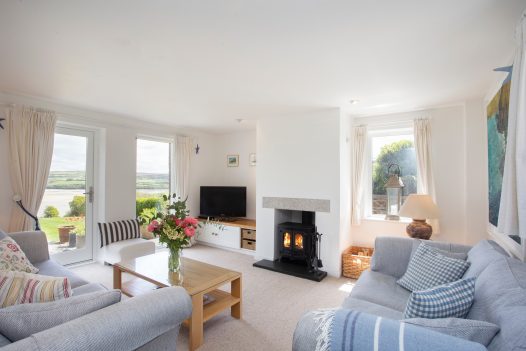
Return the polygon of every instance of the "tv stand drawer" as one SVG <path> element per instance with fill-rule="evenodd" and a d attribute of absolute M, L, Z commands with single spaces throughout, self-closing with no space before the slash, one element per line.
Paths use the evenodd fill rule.
<path fill-rule="evenodd" d="M 199 234 L 196 240 L 220 246 L 236 249 L 240 249 L 241 235 L 241 231 L 239 227 L 225 226 L 219 227 L 215 225 L 210 224 L 206 224 L 199 230 Z"/>

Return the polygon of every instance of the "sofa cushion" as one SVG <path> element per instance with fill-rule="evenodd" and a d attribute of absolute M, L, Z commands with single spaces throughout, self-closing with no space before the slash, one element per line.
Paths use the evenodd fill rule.
<path fill-rule="evenodd" d="M 435 319 L 417 318 L 403 320 L 404 323 L 420 326 L 442 333 L 468 340 L 477 342 L 486 346 L 490 343 L 494 336 L 499 332 L 500 328 L 496 325 L 492 323 L 481 321 L 457 318 L 441 318 Z"/>
<path fill-rule="evenodd" d="M 406 271 L 411 256 L 412 244 L 412 239 L 408 238 L 392 237 L 377 237 L 375 243 L 375 251 L 371 260 L 371 271 L 381 272 L 397 278 L 402 277 Z"/>
<path fill-rule="evenodd" d="M 0 347 L 1 347 L 11 344 L 11 341 L 3 335 L 1 333 L 0 336 Z"/>
<path fill-rule="evenodd" d="M 22 272 L 8 271 L 0 271 L 0 307 L 6 307 L 21 304 L 44 302 L 54 301 L 67 298 L 71 296 L 71 287 L 67 278 L 61 277 L 52 277 Z"/>
<path fill-rule="evenodd" d="M 87 283 L 89 284 L 82 285 L 78 287 L 73 289 L 73 296 L 75 296 L 87 294 L 95 292 L 105 291 L 109 290 L 106 287 L 101 284 L 97 283 Z"/>
<path fill-rule="evenodd" d="M 471 249 L 467 246 L 461 245 L 442 242 L 431 241 L 418 239 L 414 239 L 412 246 L 411 258 L 413 256 L 422 242 L 428 246 L 429 246 L 439 250 L 440 253 L 445 256 L 458 259 L 465 260 L 467 259 L 467 252 Z"/>
<path fill-rule="evenodd" d="M 132 259 L 143 256 L 153 254 L 155 253 L 155 244 L 153 240 L 148 240 L 140 238 L 133 239 L 124 240 L 112 243 L 103 247 L 99 251 L 100 255 L 104 261 L 110 264 L 114 264 L 126 260 Z"/>
<path fill-rule="evenodd" d="M 470 264 L 462 260 L 448 257 L 443 255 L 440 250 L 427 245 L 422 242 L 411 259 L 407 270 L 403 277 L 396 282 L 403 287 L 411 291 L 416 291 L 425 290 L 437 286 L 458 280 L 462 277 Z"/>
<path fill-rule="evenodd" d="M 413 292 L 410 297 L 404 314 L 404 318 L 444 318 L 453 317 L 464 318 L 468 313 L 470 308 L 473 303 L 475 290 L 475 278 L 470 278 L 449 283 L 426 290 Z"/>
<path fill-rule="evenodd" d="M 1 228 L 0 230 L 0 240 L 1 240 L 7 237 L 8 236 L 7 233 L 5 233 Z"/>
<path fill-rule="evenodd" d="M 19 305 L 6 308 L 0 310 L 0 332 L 13 342 L 30 336 L 31 335 L 64 323 L 113 304 L 119 302 L 121 298 L 121 292 L 118 290 L 102 291 L 72 297 L 64 300 L 52 302 L 33 304 Z"/>
<path fill-rule="evenodd" d="M 470 266 L 466 272 L 464 278 L 476 277 L 480 275 L 485 268 L 492 262 L 500 258 L 505 257 L 509 257 L 505 250 L 499 246 L 496 242 L 488 240 L 483 240 L 478 243 L 468 252 L 468 256 L 467 260 L 470 264 Z"/>
<path fill-rule="evenodd" d="M 342 307 L 344 308 L 351 309 L 357 311 L 371 314 L 390 319 L 399 320 L 403 319 L 403 313 L 399 311 L 371 302 L 350 296 L 343 301 Z"/>
<path fill-rule="evenodd" d="M 510 350 L 522 348 L 526 348 L 526 335 L 523 330 L 526 323 L 526 264 L 514 258 L 506 258 L 501 256 L 486 267 L 478 277 L 476 281 L 474 303 L 467 317 L 468 319 L 484 320 L 498 325 L 501 329 L 488 347 L 489 350 Z"/>
<path fill-rule="evenodd" d="M 7 236 L 0 240 L 0 270 L 18 271 L 22 272 L 31 273 L 38 273 L 38 268 L 34 267 L 28 259 L 17 243 L 10 237 Z"/>
<path fill-rule="evenodd" d="M 47 260 L 34 264 L 39 269 L 39 273 L 45 275 L 49 276 L 62 277 L 67 277 L 72 288 L 75 288 L 89 283 L 84 280 L 67 268 L 64 267 L 52 260 Z"/>
<path fill-rule="evenodd" d="M 501 298 L 506 296 L 514 289 L 524 289 L 525 282 L 518 279 L 524 274 L 516 271 L 526 271 L 526 264 L 522 263 L 518 264 L 514 264 L 517 260 L 510 258 L 501 258 L 489 264 L 476 279 L 475 292 L 475 297 L 473 305 L 468 316 L 469 319 L 486 320 L 495 323 L 492 319 L 498 307 L 497 302 Z"/>
<path fill-rule="evenodd" d="M 383 273 L 371 271 L 364 271 L 361 275 L 351 292 L 350 296 L 356 298 L 374 303 L 398 311 L 403 312 L 406 306 L 410 293 L 409 291 L 403 288 L 396 283 L 397 278 Z"/>
<path fill-rule="evenodd" d="M 140 228 L 140 224 L 138 219 L 132 219 L 128 220 L 122 220 L 113 222 L 103 223 L 99 222 L 98 225 L 100 237 L 101 248 L 112 243 L 121 241 L 126 240 L 139 238 L 141 237 Z"/>

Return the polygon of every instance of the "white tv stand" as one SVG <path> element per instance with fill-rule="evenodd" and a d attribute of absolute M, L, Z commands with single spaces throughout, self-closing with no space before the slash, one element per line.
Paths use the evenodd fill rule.
<path fill-rule="evenodd" d="M 203 244 L 216 247 L 224 248 L 250 254 L 255 254 L 256 242 L 256 224 L 255 220 L 249 219 L 240 219 L 233 221 L 217 221 L 223 226 L 219 229 L 217 225 L 210 224 L 206 224 L 206 220 L 200 219 L 201 225 L 198 229 L 197 241 Z"/>

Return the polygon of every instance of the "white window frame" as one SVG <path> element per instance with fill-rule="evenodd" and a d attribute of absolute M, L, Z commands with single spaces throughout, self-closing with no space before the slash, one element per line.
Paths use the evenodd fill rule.
<path fill-rule="evenodd" d="M 169 190 L 170 194 L 175 192 L 176 177 L 175 166 L 176 162 L 175 161 L 176 154 L 175 152 L 176 142 L 175 138 L 155 136 L 142 134 L 138 134 L 136 137 L 136 140 L 142 140 L 158 142 L 169 143 L 170 147 L 169 148 L 169 173 L 170 171 L 169 180 Z M 137 179 L 137 141 L 136 143 L 136 181 Z M 137 187 L 135 190 L 137 191 Z"/>
<path fill-rule="evenodd" d="M 365 179 L 364 204 L 364 220 L 393 221 L 385 219 L 385 215 L 376 214 L 372 214 L 372 138 L 378 137 L 404 135 L 414 135 L 414 129 L 411 123 L 401 123 L 388 126 L 386 125 L 368 126 L 367 142 L 366 149 L 366 155 Z M 410 222 L 410 219 L 401 218 L 400 220 L 394 222 Z"/>

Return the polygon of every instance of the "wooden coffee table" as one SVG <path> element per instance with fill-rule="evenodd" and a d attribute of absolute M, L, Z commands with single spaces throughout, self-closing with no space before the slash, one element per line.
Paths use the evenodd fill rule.
<path fill-rule="evenodd" d="M 114 288 L 119 289 L 126 295 L 132 297 L 162 287 L 180 285 L 186 289 L 192 300 L 192 314 L 189 320 L 185 321 L 189 328 L 189 346 L 192 351 L 198 348 L 203 342 L 203 323 L 227 308 L 231 308 L 231 315 L 236 319 L 241 319 L 242 294 L 242 280 L 241 273 L 183 257 L 182 270 L 182 285 L 177 274 L 168 274 L 168 252 L 160 252 L 158 253 L 120 262 L 114 265 Z M 122 272 L 134 275 L 134 279 L 122 283 Z M 231 284 L 231 293 L 217 289 L 229 283 Z M 210 298 L 211 302 L 204 304 L 203 302 L 205 293 Z"/>

